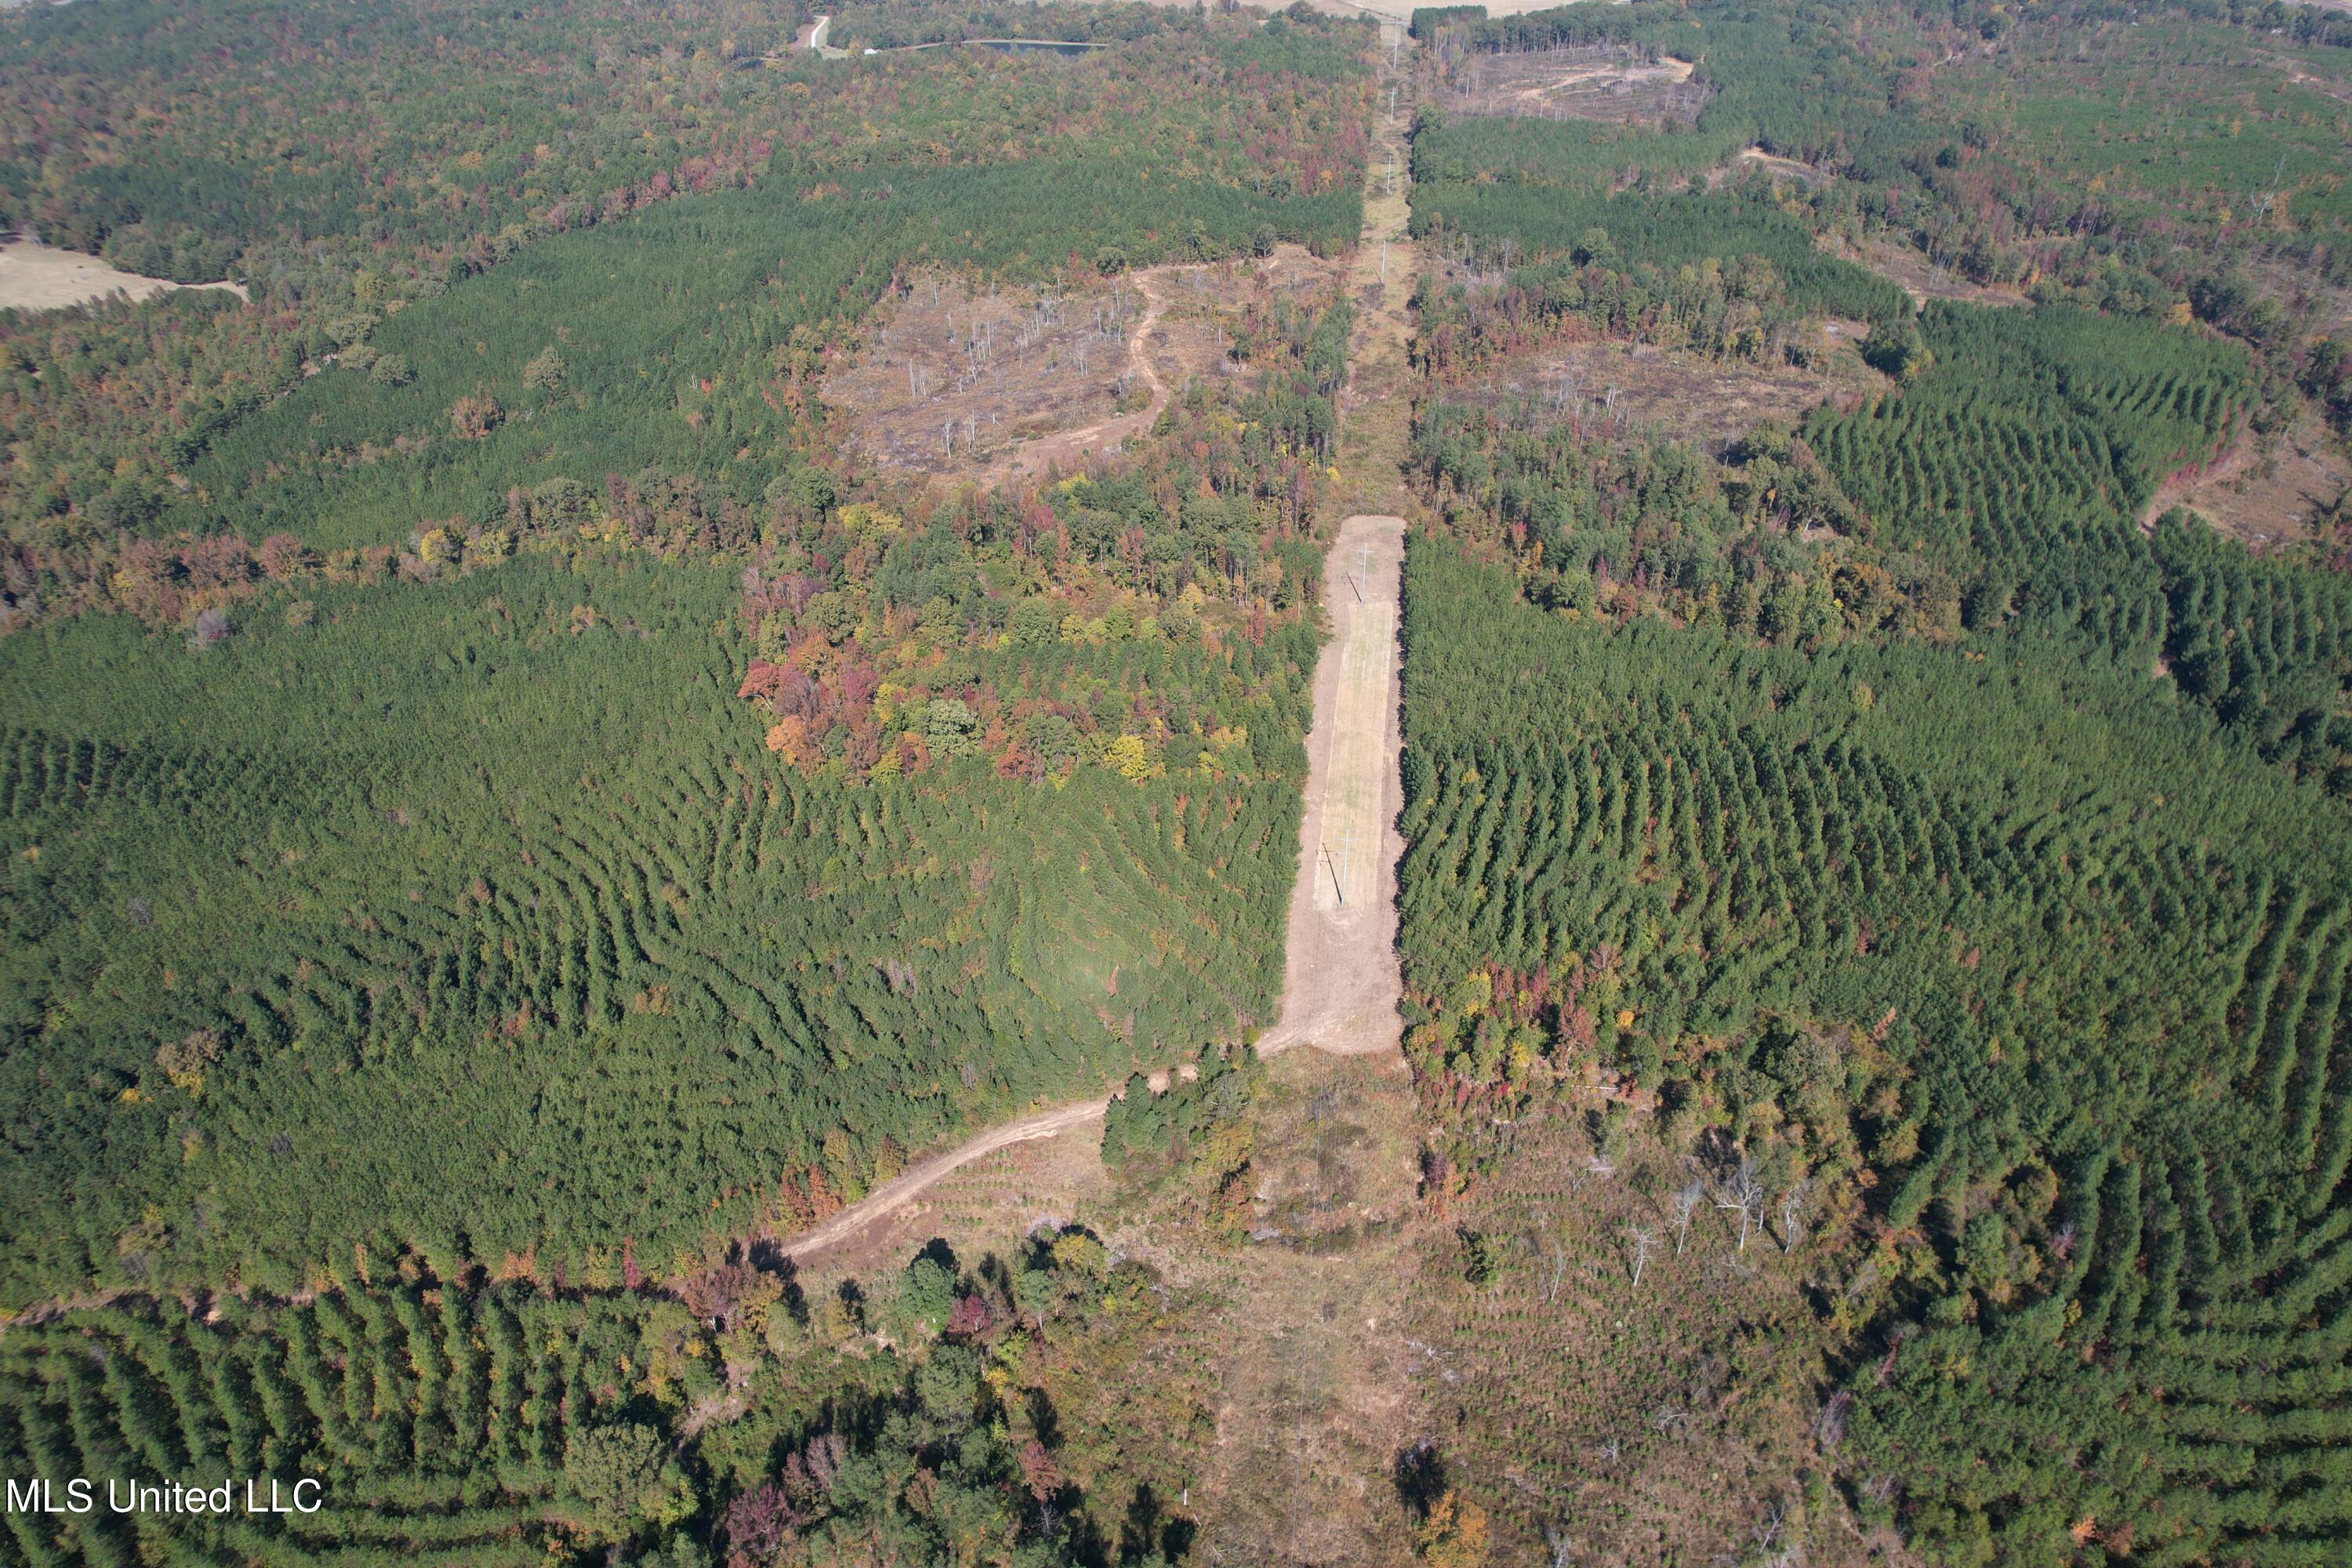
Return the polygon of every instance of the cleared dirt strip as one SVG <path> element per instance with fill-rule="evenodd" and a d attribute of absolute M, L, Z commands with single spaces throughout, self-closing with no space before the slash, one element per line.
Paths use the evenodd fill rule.
<path fill-rule="evenodd" d="M 1402 1037 L 1397 1009 L 1401 985 L 1396 951 L 1395 868 L 1403 848 L 1393 824 L 1402 804 L 1399 756 L 1400 649 L 1396 636 L 1405 523 L 1395 516 L 1358 515 L 1348 519 L 1326 560 L 1324 595 L 1336 632 L 1317 669 L 1308 749 L 1310 766 L 1297 874 L 1291 904 L 1284 1001 L 1280 1020 L 1257 1046 L 1266 1055 L 1300 1044 L 1344 1056 L 1396 1051 Z"/>

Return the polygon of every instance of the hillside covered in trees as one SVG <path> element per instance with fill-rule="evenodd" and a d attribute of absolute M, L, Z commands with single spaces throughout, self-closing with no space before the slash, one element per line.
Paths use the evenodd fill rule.
<path fill-rule="evenodd" d="M 0 1347 L 0 1454 L 17 1473 L 58 1477 L 56 1522 L 11 1510 L 6 1542 L 11 1562 L 126 1564 L 156 1551 L 267 1564 L 374 1561 L 425 1551 L 442 1562 L 488 1565 L 609 1552 L 660 1563 L 829 1564 L 871 1561 L 1163 1563 L 1181 1556 L 1197 1528 L 1167 1495 L 1193 1462 L 1181 1421 L 1105 1434 L 1056 1415 L 1088 1411 L 1087 1367 L 1127 1355 L 1198 1313 L 1193 1300 L 1166 1300 L 1157 1276 L 1074 1228 L 1034 1234 L 968 1263 L 933 1247 L 894 1270 L 811 1297 L 786 1267 L 732 1259 L 657 1299 L 616 1289 L 558 1294 L 520 1285 L 420 1285 L 407 1264 L 299 1303 L 237 1300 L 201 1317 L 168 1301 L 100 1308 L 11 1333 Z M 77 1518 L 62 1478 L 146 1474 L 205 1495 L 182 1516 L 111 1507 L 100 1481 Z M 278 1513 L 247 1513 L 242 1477 L 280 1477 Z"/>
<path fill-rule="evenodd" d="M 1775 0 L 1418 12 L 1407 44 L 1369 20 L 1291 9 L 858 0 L 814 48 L 807 5 L 86 1 L 0 15 L 0 222 L 154 276 L 242 285 L 0 318 L 0 1473 L 320 1489 L 317 1513 L 5 1515 L 0 1568 L 178 1563 L 1157 1568 L 1192 1563 L 2318 1568 L 2352 1540 L 2352 212 L 2344 200 L 2352 30 L 2312 6 Z M 1317 742 L 1325 550 L 1345 513 L 1403 513 L 1396 1031 L 1354 1059 L 1276 1048 L 1306 793 L 1364 759 Z M 854 364 L 918 433 L 886 463 L 837 395 Z M 1054 395 L 981 437 L 1001 352 Z"/>
<path fill-rule="evenodd" d="M 545 110 L 530 207 L 473 201 L 507 179 L 461 151 L 421 206 L 295 177 L 306 166 L 362 182 L 456 131 L 442 85 L 482 90 L 549 47 L 556 15 L 394 13 L 360 28 L 315 10 L 203 18 L 158 55 L 153 16 L 130 7 L 11 23 L 25 92 L 66 90 L 58 60 L 84 62 L 120 123 L 52 122 L 40 217 L 56 237 L 164 243 L 169 206 L 121 185 L 149 173 L 201 204 L 167 156 L 101 157 L 103 135 L 209 149 L 207 126 L 375 84 L 346 141 L 266 150 L 218 174 L 260 205 L 206 208 L 256 283 L 249 305 L 194 299 L 13 320 L 5 784 L 8 839 L 9 1304 L 98 1288 L 304 1289 L 363 1247 L 456 1281 L 477 1267 L 542 1281 L 609 1284 L 625 1246 L 650 1278 L 688 1272 L 730 1233 L 816 1218 L 956 1129 L 1238 1037 L 1271 1016 L 1315 643 L 1317 493 L 1348 312 L 1326 295 L 1250 318 L 1247 374 L 1188 390 L 1129 458 L 1046 489 L 947 495 L 862 474 L 835 448 L 815 382 L 866 310 L 925 267 L 1027 283 L 1349 239 L 1363 157 L 1361 37 L 1315 20 L 1256 26 L 1140 12 L 1088 58 L 918 53 L 845 67 L 785 54 L 745 17 L 711 16 L 736 46 L 686 48 L 624 11 L 529 79 Z M 141 113 L 141 87 L 202 56 L 170 122 Z M 749 154 L 733 165 L 656 138 L 682 121 Z M 211 27 L 270 50 L 197 47 Z"/>
<path fill-rule="evenodd" d="M 2255 461 L 2333 385 L 2332 295 L 2266 270 L 2291 254 L 2310 282 L 2341 266 L 2341 107 L 2300 97 L 2346 77 L 2338 31 L 2300 12 L 2168 13 L 2135 37 L 2095 7 L 1934 16 L 1814 5 L 1723 16 L 1633 6 L 1487 20 L 1476 7 L 1421 16 L 1435 96 L 1471 104 L 1479 60 L 1691 58 L 1709 94 L 1688 122 L 1422 111 L 1413 133 L 1414 227 L 1436 259 L 1422 279 L 1410 473 L 1432 516 L 1408 557 L 1401 906 L 1408 1058 L 1433 1121 L 1432 1183 L 1464 1209 L 1463 1268 L 1517 1303 L 1551 1301 L 1573 1257 L 1577 1184 L 1633 1172 L 1618 1236 L 1585 1242 L 1588 1272 L 1679 1255 L 1701 1208 L 1738 1226 L 1725 1281 L 1786 1272 L 1815 1324 L 1775 1330 L 1791 1358 L 1818 1357 L 1802 1448 L 1740 1563 L 1874 1538 L 1937 1563 L 2327 1563 L 2346 1549 L 2347 1330 L 2352 1323 L 2352 1012 L 2345 1005 L 2341 868 L 2352 862 L 2352 597 L 2324 495 L 2298 532 L 2259 556 L 2166 499 L 2181 477 Z M 1647 1500 L 1601 1464 L 1520 1465 L 1551 1421 L 1589 1432 L 1595 1415 L 1521 1361 L 1456 1434 L 1497 1530 L 1522 1542 L 1629 1542 Z M 1835 321 L 1853 321 L 1876 388 L 1849 376 L 1796 421 L 1718 419 L 1705 443 L 1620 416 L 1595 342 L 1689 363 L 1812 364 Z M 2009 297 L 1914 302 L 1865 266 L 1890 234 Z M 2157 172 L 2084 168 L 2078 92 L 2144 106 L 2095 128 L 2152 147 Z M 1538 1184 L 1514 1150 L 1553 1125 L 1590 1141 L 1592 1172 Z M 1706 1361 L 1709 1329 L 1619 1284 L 1620 1307 Z M 1645 1449 L 1728 1421 L 1662 1395 Z M 2255 162 L 2276 198 L 2252 214 L 2210 184 Z M 2174 94 L 2123 63 L 2164 53 L 2192 84 Z M 2235 90 L 2231 119 L 2210 136 L 2199 116 Z M 1599 1380 L 1630 1375 L 1623 1350 L 1599 1354 Z"/>

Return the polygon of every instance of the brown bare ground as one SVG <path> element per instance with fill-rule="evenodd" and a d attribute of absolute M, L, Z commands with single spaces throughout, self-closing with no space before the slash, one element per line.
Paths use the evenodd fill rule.
<path fill-rule="evenodd" d="M 1335 632 L 1317 668 L 1305 814 L 1291 909 L 1283 1006 L 1279 1022 L 1258 1044 L 1262 1055 L 1306 1043 L 1330 1053 L 1397 1055 L 1401 1037 L 1394 872 L 1402 846 L 1393 824 L 1402 801 L 1398 773 L 1400 661 L 1397 625 L 1405 523 L 1398 517 L 1358 516 L 1347 519 L 1325 563 L 1324 595 Z"/>
<path fill-rule="evenodd" d="M 0 247 L 0 309 L 47 310 L 89 303 L 121 292 L 135 302 L 187 288 L 226 291 L 247 300 L 246 288 L 232 281 L 189 285 L 121 271 L 94 257 L 26 241 L 15 241 Z"/>
<path fill-rule="evenodd" d="M 1448 393 L 1450 398 L 1494 405 L 1513 395 L 1555 396 L 1555 418 L 1573 416 L 1587 428 L 1651 428 L 1676 438 L 1696 441 L 1716 455 L 1769 417 L 1792 422 L 1828 398 L 1881 389 L 1889 384 L 1852 355 L 1834 355 L 1829 370 L 1762 366 L 1615 341 L 1592 341 L 1557 345 L 1516 358 Z M 1860 324 L 1832 321 L 1823 329 L 1831 344 L 1856 342 L 1864 333 Z"/>
<path fill-rule="evenodd" d="M 1649 58 L 1644 52 L 1619 45 L 1586 45 L 1525 52 L 1466 54 L 1444 66 L 1438 100 L 1450 111 L 1465 115 L 1587 120 L 1610 123 L 1692 124 L 1711 93 L 1706 86 L 1691 84 L 1695 63 L 1670 56 Z"/>
<path fill-rule="evenodd" d="M 1709 188 L 1716 188 L 1752 173 L 1761 173 L 1776 182 L 1784 180 L 1809 186 L 1822 183 L 1828 177 L 1822 170 L 1808 163 L 1769 153 L 1759 146 L 1750 146 L 1739 152 L 1732 161 L 1709 174 L 1707 183 Z"/>
<path fill-rule="evenodd" d="M 2352 482 L 2352 461 L 2316 418 L 2306 413 L 2290 427 L 2275 450 L 2263 455 L 2248 437 L 2210 469 L 2197 478 L 2161 487 L 2142 515 L 2142 528 L 2151 531 L 2157 519 L 2174 506 L 2188 506 L 2216 531 L 2260 553 L 2304 541 L 2310 536 L 2309 521 L 2315 510 L 2338 498 Z"/>
<path fill-rule="evenodd" d="M 985 485 L 1080 468 L 1087 457 L 1115 452 L 1129 437 L 1149 429 L 1174 392 L 1192 378 L 1238 375 L 1223 317 L 1233 302 L 1255 293 L 1307 286 L 1336 276 L 1336 266 L 1286 245 L 1265 261 L 1156 268 L 1066 290 L 975 290 L 966 279 L 928 275 L 878 311 L 857 357 L 829 374 L 822 395 L 850 417 L 851 440 L 865 458 L 885 470 Z"/>
<path fill-rule="evenodd" d="M 1740 1242 L 1735 1225 L 1706 1197 L 1678 1237 L 1671 1194 L 1702 1173 L 1696 1164 L 1644 1138 L 1615 1167 L 1596 1160 L 1592 1142 L 1578 1121 L 1554 1111 L 1541 1120 L 1494 1127 L 1487 1167 L 1467 1194 L 1422 1226 L 1399 1267 L 1420 1281 L 1396 1330 L 1411 1342 L 1410 1383 L 1424 1424 L 1417 1434 L 1443 1455 L 1448 1477 L 1489 1509 L 1496 1563 L 1554 1562 L 1546 1528 L 1562 1532 L 1578 1563 L 1659 1563 L 1764 1561 L 1743 1552 L 1776 1505 L 1788 1514 L 1784 1533 L 1816 1568 L 1915 1563 L 1893 1540 L 1864 1540 L 1834 1500 L 1822 1516 L 1804 1517 L 1799 1478 L 1825 1468 L 1818 1421 L 1829 1394 L 1828 1340 L 1804 1291 L 1816 1258 L 1782 1253 L 1778 1230 Z M 1500 1263 L 1495 1282 L 1482 1290 L 1465 1279 L 1458 1226 L 1484 1237 Z M 1635 1228 L 1653 1238 L 1638 1286 L 1632 1275 Z"/>
<path fill-rule="evenodd" d="M 1882 235 L 1870 240 L 1858 253 L 1848 247 L 1837 253 L 1874 270 L 1904 289 L 1917 304 L 1932 300 L 1946 300 L 1995 306 L 2025 306 L 2031 300 L 2022 289 L 2006 285 L 1980 285 L 1969 281 L 1949 268 L 1937 266 L 1915 247 Z"/>

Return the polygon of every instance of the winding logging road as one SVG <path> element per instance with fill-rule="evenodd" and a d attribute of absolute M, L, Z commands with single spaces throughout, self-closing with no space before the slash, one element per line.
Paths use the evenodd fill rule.
<path fill-rule="evenodd" d="M 1048 1138 L 1104 1117 L 1110 1098 L 1107 1095 L 1041 1112 L 992 1127 L 962 1143 L 919 1161 L 863 1199 L 842 1209 L 825 1222 L 782 1245 L 784 1254 L 798 1263 L 854 1236 L 867 1225 L 892 1214 L 953 1171 L 999 1151 L 1019 1143 Z"/>

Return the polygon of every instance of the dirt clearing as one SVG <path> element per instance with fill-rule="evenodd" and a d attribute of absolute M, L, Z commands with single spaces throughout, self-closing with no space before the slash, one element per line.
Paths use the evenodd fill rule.
<path fill-rule="evenodd" d="M 1510 53 L 1463 53 L 1451 60 L 1441 58 L 1439 102 L 1450 111 L 1465 115 L 1581 120 L 1620 124 L 1693 124 L 1713 90 L 1704 83 L 1693 82 L 1694 62 L 1617 45 L 1591 45 Z"/>
<path fill-rule="evenodd" d="M 1128 437 L 1149 429 L 1173 394 L 1193 378 L 1239 376 L 1223 316 L 1231 303 L 1254 293 L 1318 285 L 1336 276 L 1336 267 L 1287 245 L 1265 260 L 1152 268 L 1061 289 L 978 289 L 967 280 L 943 275 L 925 275 L 877 311 L 856 357 L 827 375 L 822 396 L 849 417 L 851 441 L 866 460 L 887 471 L 985 484 L 1080 468 L 1088 456 L 1116 451 Z"/>
<path fill-rule="evenodd" d="M 1223 344 L 1199 331 L 1162 330 L 1165 294 L 1144 277 L 1064 291 L 975 291 L 963 279 L 936 276 L 918 279 L 908 294 L 882 309 L 856 363 L 826 378 L 823 396 L 853 417 L 853 438 L 864 457 L 887 471 L 974 475 L 1026 441 L 1093 425 L 1110 437 L 1106 416 L 1142 413 L 1171 377 L 1213 367 L 1223 358 Z M 1180 334 L 1190 354 L 1177 353 Z"/>
<path fill-rule="evenodd" d="M 1824 368 L 1769 367 L 1621 342 L 1597 341 L 1562 344 L 1511 361 L 1446 392 L 1447 400 L 1495 406 L 1517 398 L 1535 399 L 1538 414 L 1547 424 L 1573 418 L 1587 434 L 1645 428 L 1698 443 L 1715 456 L 1768 418 L 1793 423 L 1825 400 L 1883 389 L 1891 384 L 1851 353 L 1835 352 L 1860 340 L 1859 324 L 1832 321 L 1823 327 Z"/>
<path fill-rule="evenodd" d="M 1401 805 L 1397 619 L 1405 525 L 1400 517 L 1358 516 L 1347 519 L 1326 562 L 1324 593 L 1336 633 L 1318 666 L 1308 748 L 1310 765 L 1297 877 L 1292 898 L 1283 1009 L 1279 1024 L 1258 1044 L 1262 1055 L 1303 1044 L 1337 1054 L 1397 1054 L 1401 985 L 1395 945 L 1395 864 L 1403 847 L 1393 824 Z"/>
<path fill-rule="evenodd" d="M 1884 236 L 1872 239 L 1858 252 L 1847 247 L 1835 253 L 1873 269 L 1904 289 L 1918 305 L 1932 300 L 1945 300 L 1994 306 L 2025 306 L 2031 301 L 2022 289 L 2008 285 L 1981 285 L 1968 280 L 1948 266 L 1938 265 L 1915 247 Z"/>
<path fill-rule="evenodd" d="M 2152 530 L 2156 520 L 2174 506 L 2189 507 L 2217 532 L 2236 540 L 2258 554 L 2310 540 L 2313 515 L 2345 494 L 2352 480 L 2352 464 L 2317 418 L 2307 412 L 2291 426 L 2273 452 L 2262 454 L 2248 438 L 2213 468 L 2194 479 L 2161 487 L 2142 515 L 2143 529 Z"/>
<path fill-rule="evenodd" d="M 1712 189 L 1754 174 L 1761 174 L 1773 182 L 1790 182 L 1809 187 L 1824 183 L 1829 175 L 1811 163 L 1770 153 L 1759 146 L 1751 146 L 1739 152 L 1734 159 L 1708 174 L 1707 184 Z"/>
<path fill-rule="evenodd" d="M 60 309 L 93 302 L 121 292 L 135 302 L 186 288 L 227 291 L 247 300 L 245 287 L 229 281 L 187 285 L 117 270 L 99 258 L 21 239 L 0 246 L 0 309 L 39 310 Z"/>

